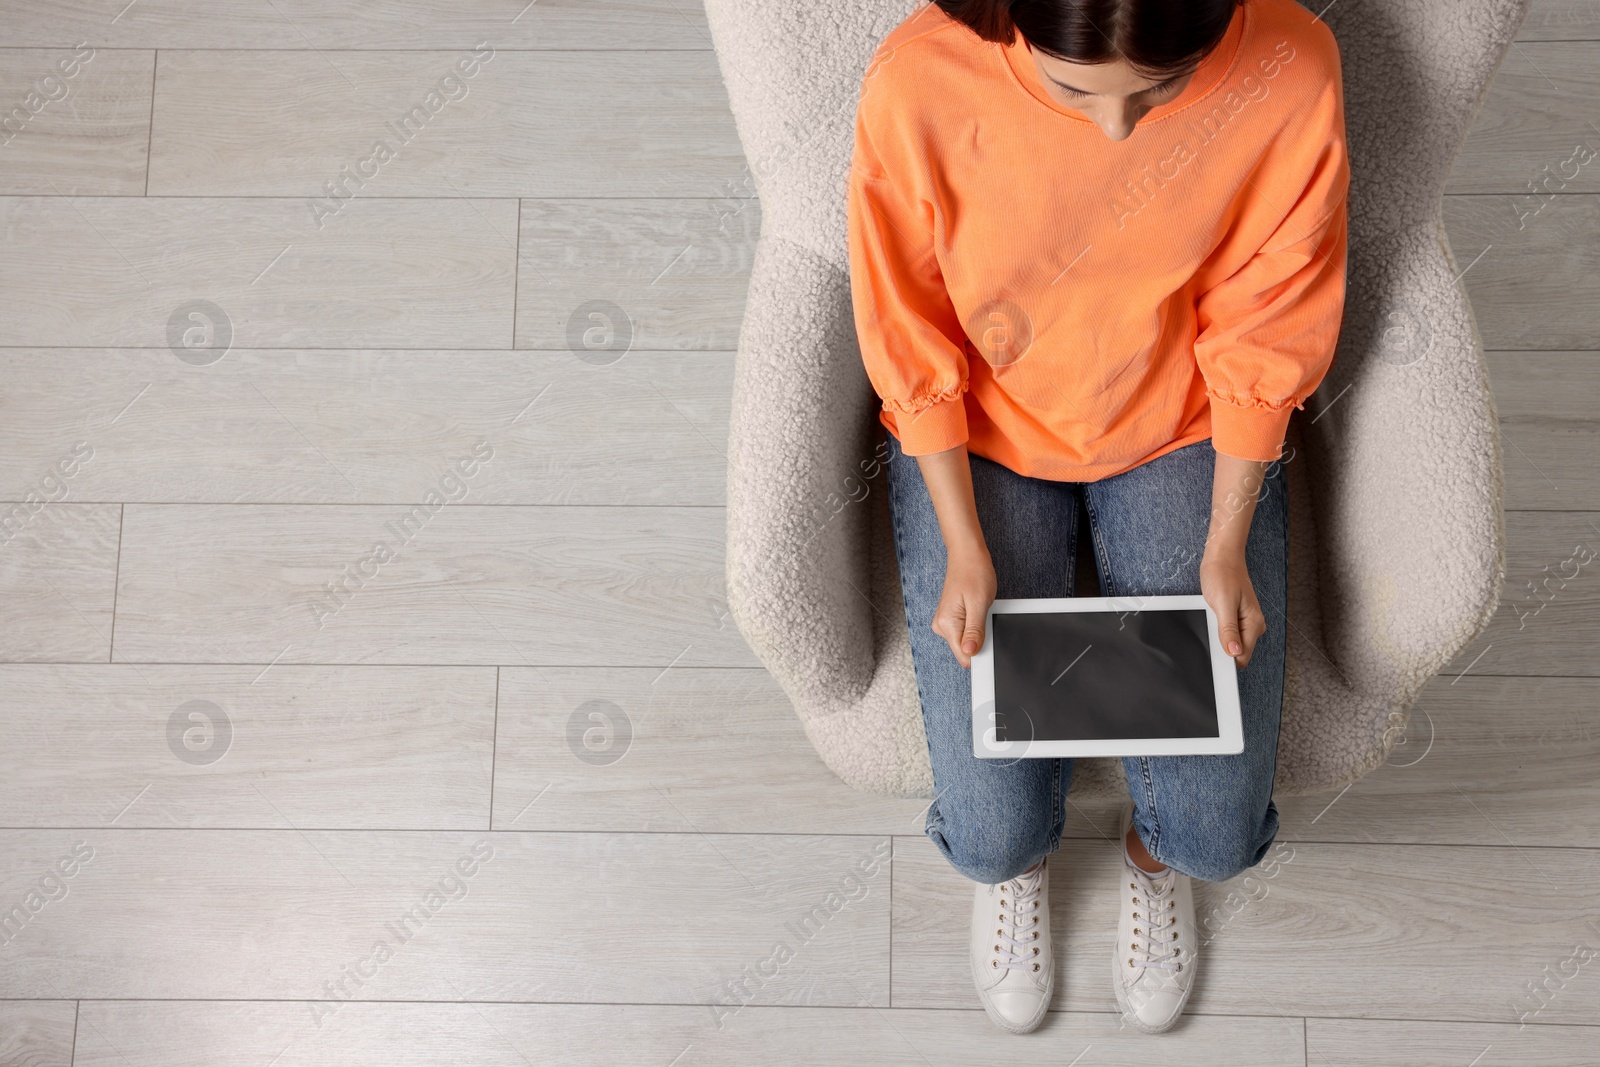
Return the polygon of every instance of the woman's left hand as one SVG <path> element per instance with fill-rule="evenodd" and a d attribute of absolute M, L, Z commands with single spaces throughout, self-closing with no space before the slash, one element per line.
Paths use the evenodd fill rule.
<path fill-rule="evenodd" d="M 1232 656 L 1240 670 L 1247 665 L 1257 641 L 1266 632 L 1266 621 L 1248 574 L 1243 550 L 1231 547 L 1214 546 L 1208 548 L 1202 559 L 1199 572 L 1202 595 L 1217 616 L 1222 647 Z"/>

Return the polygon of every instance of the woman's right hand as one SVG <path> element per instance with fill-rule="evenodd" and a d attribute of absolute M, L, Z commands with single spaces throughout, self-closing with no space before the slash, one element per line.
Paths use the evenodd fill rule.
<path fill-rule="evenodd" d="M 940 601 L 931 624 L 932 630 L 947 641 L 955 657 L 964 669 L 970 669 L 972 656 L 984 645 L 986 616 L 995 597 L 997 585 L 992 560 L 986 548 L 976 548 L 949 554 L 945 581 Z"/>

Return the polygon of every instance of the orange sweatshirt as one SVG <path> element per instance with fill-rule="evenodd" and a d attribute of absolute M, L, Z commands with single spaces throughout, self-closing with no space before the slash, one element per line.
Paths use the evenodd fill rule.
<path fill-rule="evenodd" d="M 1047 95 L 1020 34 L 1011 47 L 988 42 L 927 3 L 885 38 L 863 78 L 848 191 L 848 231 L 854 317 L 866 371 L 884 406 L 880 418 L 910 456 L 959 446 L 1027 476 L 1064 481 L 1097 481 L 1209 436 L 1218 452 L 1255 461 L 1278 459 L 1290 413 L 1317 387 L 1331 362 L 1344 308 L 1349 174 L 1338 49 L 1331 30 L 1292 0 L 1244 0 L 1221 43 L 1178 96 L 1146 113 L 1126 140 L 1113 143 L 1091 120 Z"/>

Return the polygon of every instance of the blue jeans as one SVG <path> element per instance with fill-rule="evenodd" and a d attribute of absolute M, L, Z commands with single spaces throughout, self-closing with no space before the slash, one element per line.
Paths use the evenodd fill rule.
<path fill-rule="evenodd" d="M 930 626 L 946 579 L 946 550 L 919 466 L 889 434 L 889 501 L 904 602 L 936 790 L 924 831 L 958 871 L 977 882 L 996 884 L 1021 873 L 1060 845 L 1071 759 L 980 760 L 972 752 L 970 674 Z M 1079 499 L 1086 511 L 1102 593 L 1108 596 L 1199 594 L 1198 572 L 1209 528 L 1215 453 L 1208 439 L 1097 482 L 1070 483 L 1028 478 L 981 456 L 970 456 L 977 514 L 995 568 L 998 599 L 1073 596 Z M 1280 821 L 1272 796 L 1284 679 L 1288 510 L 1283 469 L 1274 463 L 1263 486 L 1247 540 L 1246 565 L 1268 626 L 1238 678 L 1245 748 L 1242 754 L 1123 758 L 1138 834 L 1152 858 L 1194 878 L 1220 882 L 1258 864 L 1274 840 Z"/>

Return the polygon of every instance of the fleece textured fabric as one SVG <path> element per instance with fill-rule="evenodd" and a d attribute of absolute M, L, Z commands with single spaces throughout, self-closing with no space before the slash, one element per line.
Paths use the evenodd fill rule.
<path fill-rule="evenodd" d="M 1489 83 L 1531 0 L 1340 0 L 1322 13 L 1340 46 L 1351 174 L 1346 306 L 1335 359 L 1319 390 L 1291 419 L 1283 458 L 1291 496 L 1290 590 L 1288 628 L 1286 693 L 1275 780 L 1281 796 L 1335 789 L 1378 767 L 1402 736 L 1415 695 L 1488 624 L 1503 575 L 1502 482 L 1497 430 L 1479 336 L 1441 225 L 1443 184 Z M 762 220 L 736 359 L 728 449 L 726 585 L 731 614 L 752 648 L 784 689 L 825 764 L 855 787 L 887 795 L 930 797 L 932 783 L 884 493 L 882 404 L 864 370 L 852 307 L 846 220 L 848 183 L 860 86 L 877 47 L 921 5 L 915 0 L 704 0 L 735 123 L 756 185 Z M 1070 792 L 1083 800 L 1127 796 L 1119 760 L 1077 760 Z"/>
<path fill-rule="evenodd" d="M 1251 0 L 1237 8 L 1225 34 L 1182 89 L 1144 115 L 1127 139 L 1113 143 L 1095 123 L 1046 92 L 1021 34 L 1009 44 L 987 42 L 932 4 L 919 9 L 878 47 L 861 85 L 847 213 L 855 318 L 866 371 L 885 406 L 879 418 L 912 457 L 961 446 L 1032 478 L 1096 482 L 1208 437 L 1219 452 L 1249 460 L 1278 460 L 1291 414 L 1320 384 L 1334 355 L 1345 298 L 1348 166 L 1338 45 L 1330 29 L 1292 0 Z"/>

